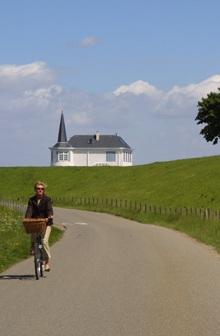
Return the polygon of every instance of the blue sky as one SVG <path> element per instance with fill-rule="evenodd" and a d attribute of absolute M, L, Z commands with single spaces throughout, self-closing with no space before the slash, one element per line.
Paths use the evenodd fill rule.
<path fill-rule="evenodd" d="M 220 7 L 219 1 L 145 1 L 35 1 L 24 1 L 2 1 L 0 16 L 1 28 L 0 41 L 3 48 L 1 48 L 0 61 L 3 65 L 8 63 L 23 64 L 41 60 L 58 69 L 64 83 L 70 86 L 97 92 L 110 91 L 125 82 L 130 82 L 140 79 L 146 80 L 159 87 L 165 89 L 177 84 L 186 84 L 192 81 L 199 81 L 219 71 L 220 47 L 218 42 L 220 33 L 219 17 Z M 87 36 L 95 36 L 101 41 L 92 48 L 79 48 L 80 41 Z"/>
<path fill-rule="evenodd" d="M 2 128 L 13 132 L 15 141 L 22 147 L 29 138 L 21 138 L 19 130 L 34 127 L 35 117 L 38 112 L 43 123 L 48 122 L 53 128 L 51 135 L 43 139 L 46 143 L 46 149 L 43 155 L 32 140 L 38 154 L 34 157 L 27 154 L 22 161 L 12 145 L 13 160 L 10 156 L 1 159 L 0 165 L 29 164 L 48 164 L 48 148 L 57 132 L 60 105 L 65 107 L 64 111 L 70 133 L 92 133 L 98 126 L 101 132 L 113 133 L 117 130 L 137 151 L 136 162 L 140 163 L 192 156 L 200 156 L 218 153 L 217 148 L 205 143 L 198 134 L 199 130 L 194 121 L 196 101 L 213 87 L 210 80 L 192 99 L 187 88 L 194 83 L 198 84 L 220 73 L 220 27 L 219 22 L 220 2 L 215 0 L 207 1 L 139 1 L 49 1 L 9 1 L 0 1 L 0 42 L 1 46 L 0 63 L 3 74 L 0 78 L 1 98 L 4 103 L 0 108 L 0 115 L 2 122 Z M 156 105 L 144 97 L 145 93 L 131 98 L 132 93 L 112 99 L 106 97 L 123 85 L 129 85 L 141 80 L 164 92 L 162 99 L 158 94 Z M 160 141 L 154 141 L 154 151 L 147 147 L 147 155 L 143 154 L 145 134 L 144 129 L 140 132 L 141 126 L 137 123 L 134 130 L 132 111 L 140 120 L 140 124 L 150 124 L 151 137 L 156 133 L 167 134 L 167 145 L 170 149 L 166 155 Z M 54 85 L 61 87 L 63 91 L 50 96 L 47 105 L 38 100 L 34 106 L 25 100 L 30 93 L 34 96 Z M 195 140 L 195 149 L 187 147 L 187 139 L 181 137 L 182 144 L 176 145 L 172 142 L 172 131 L 179 129 L 179 124 L 185 125 L 187 133 L 192 125 L 190 141 Z M 20 66 L 40 64 L 42 76 L 38 77 L 37 84 L 32 84 L 37 79 L 25 74 L 28 80 L 23 84 L 24 76 Z M 16 80 L 7 74 L 9 81 L 5 79 L 4 69 L 10 65 L 21 72 Z M 125 119 L 119 121 L 112 110 L 123 111 Z M 179 86 L 178 96 L 169 101 L 174 86 Z M 14 101 L 13 107 L 5 108 L 7 101 Z M 107 119 L 97 113 L 102 108 Z M 216 88 L 220 86 L 219 79 L 215 77 Z M 165 108 L 161 113 L 160 100 Z M 21 123 L 21 118 L 25 118 L 25 124 Z M 177 111 L 170 114 L 170 109 Z M 130 116 L 125 123 L 126 115 Z M 19 77 L 23 85 L 19 85 Z M 185 121 L 180 122 L 180 117 Z"/>

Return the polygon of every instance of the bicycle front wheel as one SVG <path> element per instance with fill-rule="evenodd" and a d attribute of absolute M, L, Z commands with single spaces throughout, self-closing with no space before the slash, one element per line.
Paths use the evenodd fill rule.
<path fill-rule="evenodd" d="M 35 253 L 34 260 L 35 272 L 36 280 L 40 280 L 39 279 L 41 275 L 41 267 L 42 269 L 41 260 L 40 251 L 38 245 L 39 244 L 35 244 Z"/>

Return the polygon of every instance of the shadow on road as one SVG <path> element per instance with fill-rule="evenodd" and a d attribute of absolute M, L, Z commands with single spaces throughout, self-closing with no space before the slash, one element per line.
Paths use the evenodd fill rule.
<path fill-rule="evenodd" d="M 0 275 L 0 280 L 31 280 L 35 279 L 35 275 L 32 275 L 28 274 L 26 275 Z"/>

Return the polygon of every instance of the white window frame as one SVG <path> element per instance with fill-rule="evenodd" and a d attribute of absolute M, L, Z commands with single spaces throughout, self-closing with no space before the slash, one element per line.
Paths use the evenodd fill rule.
<path fill-rule="evenodd" d="M 63 152 L 59 152 L 58 150 L 57 155 L 57 161 L 69 161 L 69 152 L 65 151 Z"/>
<path fill-rule="evenodd" d="M 128 151 L 124 151 L 123 154 L 123 161 L 126 162 L 132 162 L 132 153 Z"/>

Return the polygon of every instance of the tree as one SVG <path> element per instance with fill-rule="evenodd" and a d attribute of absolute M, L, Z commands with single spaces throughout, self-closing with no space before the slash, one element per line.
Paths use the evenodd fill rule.
<path fill-rule="evenodd" d="M 196 119 L 194 119 L 198 121 L 197 124 L 206 124 L 206 125 L 200 132 L 206 140 L 208 142 L 212 140 L 213 144 L 217 144 L 220 137 L 220 87 L 218 90 L 219 92 L 212 92 L 208 94 L 206 98 L 202 98 L 198 103 L 198 113 Z"/>

